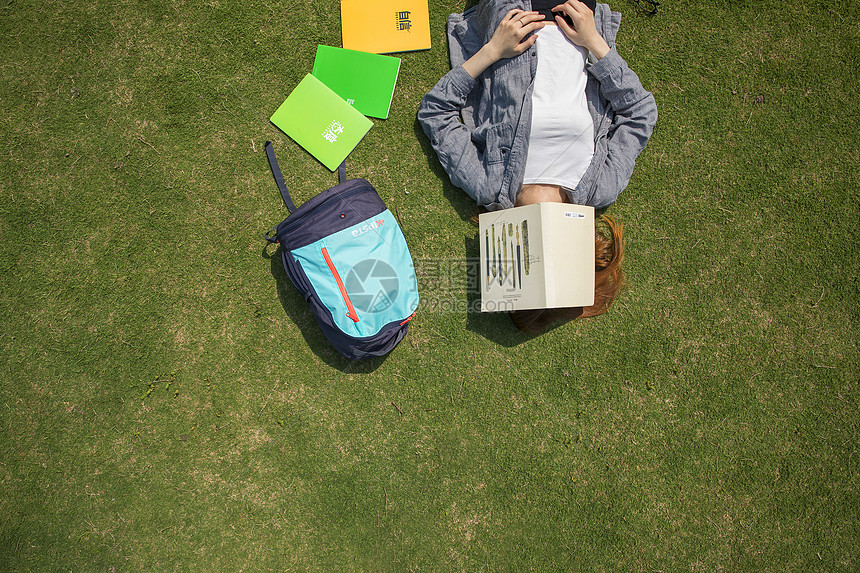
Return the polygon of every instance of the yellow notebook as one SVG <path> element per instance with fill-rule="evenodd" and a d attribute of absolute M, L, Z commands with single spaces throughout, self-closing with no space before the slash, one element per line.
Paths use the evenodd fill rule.
<path fill-rule="evenodd" d="M 374 53 L 386 53 L 429 49 L 431 45 L 429 23 L 428 0 L 341 0 L 342 48 Z"/>

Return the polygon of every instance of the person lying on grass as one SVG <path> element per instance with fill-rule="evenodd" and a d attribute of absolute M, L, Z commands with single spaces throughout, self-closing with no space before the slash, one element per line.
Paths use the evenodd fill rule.
<path fill-rule="evenodd" d="M 566 202 L 602 208 L 612 204 L 629 182 L 637 158 L 650 137 L 657 119 L 656 102 L 613 46 L 622 16 L 604 4 L 589 6 L 577 0 L 570 0 L 551 7 L 554 22 L 534 10 L 524 10 L 522 0 L 482 0 L 475 8 L 449 17 L 448 28 L 451 69 L 422 100 L 417 116 L 451 182 L 462 189 L 482 207 L 491 211 L 542 202 Z M 512 317 L 522 331 L 541 331 L 556 320 L 601 314 L 609 307 L 622 281 L 620 264 L 623 257 L 622 226 L 605 217 L 610 236 L 597 232 L 595 303 L 592 307 L 512 312 Z"/>

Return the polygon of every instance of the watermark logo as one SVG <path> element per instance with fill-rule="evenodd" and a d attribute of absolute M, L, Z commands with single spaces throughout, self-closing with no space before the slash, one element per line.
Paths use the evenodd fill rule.
<path fill-rule="evenodd" d="M 481 290 L 487 280 L 480 280 L 480 262 L 477 258 L 414 258 L 412 271 L 416 275 L 421 298 L 422 312 L 454 313 L 507 312 L 513 310 L 512 301 L 481 301 Z M 361 260 L 350 268 L 344 279 L 344 285 L 356 310 L 365 313 L 377 313 L 387 311 L 399 298 L 414 292 L 412 280 L 401 281 L 396 270 L 385 260 L 370 258 Z"/>
<path fill-rule="evenodd" d="M 345 286 L 355 307 L 359 310 L 368 313 L 383 312 L 392 306 L 397 298 L 400 291 L 400 282 L 396 271 L 387 262 L 377 259 L 366 259 L 359 262 L 350 269 L 345 278 Z"/>
<path fill-rule="evenodd" d="M 480 280 L 480 259 L 467 257 L 454 258 L 416 258 L 414 264 L 422 299 L 421 306 L 423 312 L 454 313 L 479 313 L 483 311 L 504 312 L 514 310 L 512 301 L 490 301 L 482 304 L 481 297 L 482 289 L 486 284 L 486 279 Z M 512 285 L 509 290 L 516 293 Z"/>

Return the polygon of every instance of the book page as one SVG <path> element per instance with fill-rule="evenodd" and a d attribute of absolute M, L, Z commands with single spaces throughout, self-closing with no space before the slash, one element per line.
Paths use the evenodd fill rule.
<path fill-rule="evenodd" d="M 481 288 L 481 312 L 501 312 L 546 307 L 545 259 L 543 253 L 541 210 L 537 204 L 483 214 L 479 218 L 480 270 L 479 281 Z"/>
<path fill-rule="evenodd" d="M 577 307 L 594 305 L 595 249 L 594 211 L 592 207 L 559 203 L 540 203 L 542 210 L 544 249 L 548 263 L 546 273 L 546 308 Z"/>

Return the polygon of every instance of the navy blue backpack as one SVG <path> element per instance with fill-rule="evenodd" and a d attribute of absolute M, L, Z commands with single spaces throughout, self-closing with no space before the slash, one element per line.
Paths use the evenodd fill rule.
<path fill-rule="evenodd" d="M 344 163 L 338 168 L 339 184 L 319 194 L 296 208 L 291 199 L 270 142 L 266 142 L 265 148 L 274 177 L 290 216 L 264 235 L 267 241 L 280 244 L 283 265 L 290 280 L 306 301 L 327 339 L 344 356 L 353 360 L 387 355 L 407 333 L 409 321 L 414 317 L 419 300 L 413 262 L 400 226 L 370 183 L 363 179 L 346 180 Z"/>

